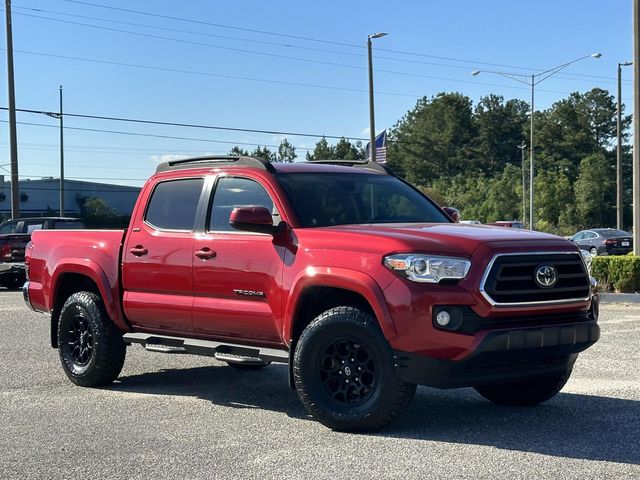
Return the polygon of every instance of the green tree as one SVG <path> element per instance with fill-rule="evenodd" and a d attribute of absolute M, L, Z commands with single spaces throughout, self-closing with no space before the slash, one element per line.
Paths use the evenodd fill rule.
<path fill-rule="evenodd" d="M 334 155 L 333 159 L 346 160 L 365 160 L 366 154 L 362 146 L 362 143 L 359 141 L 352 143 L 346 138 L 342 137 L 333 148 Z"/>
<path fill-rule="evenodd" d="M 276 157 L 276 162 L 284 162 L 289 163 L 294 162 L 297 156 L 296 153 L 296 147 L 289 143 L 286 138 L 281 141 L 278 150 Z"/>
<path fill-rule="evenodd" d="M 423 185 L 428 185 L 437 178 L 444 176 L 452 177 L 460 173 L 469 171 L 469 163 L 474 157 L 473 145 L 476 135 L 472 114 L 472 103 L 469 98 L 459 93 L 442 93 L 430 98 L 424 97 L 419 100 L 414 108 L 398 121 L 388 135 L 389 142 L 387 155 L 389 166 L 398 171 L 410 181 Z"/>
<path fill-rule="evenodd" d="M 335 159 L 335 148 L 328 143 L 327 139 L 323 136 L 316 144 L 313 152 L 307 152 L 306 157 L 308 161 L 320 160 L 331 159 Z"/>
<path fill-rule="evenodd" d="M 491 94 L 480 99 L 474 110 L 474 121 L 477 129 L 476 150 L 478 156 L 475 163 L 476 168 L 489 176 L 503 171 L 504 167 L 508 164 L 521 165 L 521 153 L 517 146 L 522 144 L 524 137 L 523 131 L 526 124 L 529 107 L 528 103 L 518 100 L 509 100 L 505 102 L 502 96 Z"/>
<path fill-rule="evenodd" d="M 92 228 L 122 228 L 127 226 L 129 222 L 129 217 L 120 215 L 103 199 L 95 197 L 89 197 L 79 200 L 80 206 L 80 216 L 87 227 Z"/>
<path fill-rule="evenodd" d="M 271 151 L 268 147 L 262 147 L 258 146 L 251 154 L 251 156 L 255 157 L 262 158 L 269 161 L 276 161 L 276 153 Z"/>
<path fill-rule="evenodd" d="M 580 163 L 578 178 L 574 184 L 577 218 L 580 226 L 585 228 L 604 227 L 615 225 L 615 178 L 614 171 L 609 162 L 603 154 L 594 154 L 584 158 Z"/>
<path fill-rule="evenodd" d="M 246 150 L 238 146 L 235 146 L 230 150 L 229 155 L 232 156 L 249 156 L 249 152 Z"/>

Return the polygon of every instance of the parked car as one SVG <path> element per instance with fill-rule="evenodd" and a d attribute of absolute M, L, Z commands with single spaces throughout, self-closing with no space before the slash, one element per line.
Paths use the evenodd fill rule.
<path fill-rule="evenodd" d="M 579 249 L 566 239 L 542 233 L 457 224 L 434 201 L 378 163 L 273 163 L 253 157 L 207 157 L 163 162 L 142 189 L 127 230 L 35 231 L 26 254 L 30 274 L 22 292 L 28 306 L 49 315 L 51 345 L 58 350 L 63 370 L 72 383 L 90 388 L 110 384 L 121 374 L 128 344 L 139 344 L 154 352 L 210 355 L 238 369 L 260 369 L 274 362 L 289 364 L 288 378 L 308 412 L 324 425 L 337 430 L 376 430 L 386 425 L 410 405 L 418 383 L 440 388 L 473 387 L 487 399 L 501 405 L 536 406 L 556 395 L 568 380 L 578 354 L 599 340 L 597 297 Z"/>
<path fill-rule="evenodd" d="M 477 225 L 481 224 L 481 222 L 477 220 L 461 220 L 460 223 L 465 224 L 472 224 Z"/>
<path fill-rule="evenodd" d="M 38 217 L 36 218 L 25 218 L 9 220 L 0 224 L 0 286 L 10 289 L 20 288 L 25 280 L 25 271 L 24 258 L 25 248 L 30 240 L 33 231 L 43 229 L 79 229 L 85 227 L 80 219 L 63 217 Z"/>
<path fill-rule="evenodd" d="M 497 221 L 492 223 L 486 224 L 489 225 L 494 226 L 498 226 L 511 228 L 526 229 L 525 225 L 521 222 L 516 220 L 511 220 L 513 221 Z"/>
<path fill-rule="evenodd" d="M 588 251 L 592 256 L 603 255 L 625 255 L 633 250 L 633 239 L 631 234 L 622 230 L 608 228 L 606 229 L 601 228 L 597 229 L 584 230 L 576 233 L 570 240 L 579 246 L 580 249 Z"/>

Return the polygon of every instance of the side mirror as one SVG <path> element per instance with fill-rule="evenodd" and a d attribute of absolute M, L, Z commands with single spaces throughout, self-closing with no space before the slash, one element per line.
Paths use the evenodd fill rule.
<path fill-rule="evenodd" d="M 271 213 L 267 208 L 255 206 L 257 207 L 239 207 L 234 209 L 231 214 L 229 222 L 234 228 L 239 230 L 260 233 L 275 234 L 275 229 Z"/>
<path fill-rule="evenodd" d="M 444 212 L 456 223 L 460 223 L 460 213 L 458 209 L 451 207 L 445 207 L 447 206 L 441 208 L 445 211 Z"/>

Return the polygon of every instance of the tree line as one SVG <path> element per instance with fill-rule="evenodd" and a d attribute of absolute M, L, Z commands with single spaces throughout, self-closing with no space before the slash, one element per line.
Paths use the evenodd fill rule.
<path fill-rule="evenodd" d="M 528 211 L 523 211 L 523 169 L 525 194 L 529 188 L 529 103 L 520 100 L 508 99 L 493 94 L 483 97 L 474 105 L 470 98 L 458 92 L 443 92 L 431 97 L 422 97 L 387 133 L 387 164 L 397 173 L 433 196 L 436 201 L 459 208 L 463 219 L 487 222 L 528 218 Z M 534 115 L 535 209 L 536 229 L 567 235 L 583 228 L 616 226 L 616 104 L 612 95 L 604 89 L 595 88 L 585 93 L 575 92 Z M 362 143 L 342 138 L 333 146 L 323 136 L 306 155 L 306 160 L 333 159 L 363 160 L 367 157 Z M 625 227 L 631 226 L 631 157 L 627 130 L 631 121 L 631 116 L 623 116 L 623 195 Z M 297 157 L 295 148 L 285 138 L 275 152 L 260 146 L 250 153 L 278 162 L 293 162 Z M 248 151 L 235 146 L 230 153 L 236 155 L 249 155 Z"/>

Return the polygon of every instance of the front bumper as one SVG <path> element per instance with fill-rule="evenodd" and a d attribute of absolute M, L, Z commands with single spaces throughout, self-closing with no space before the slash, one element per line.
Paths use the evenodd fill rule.
<path fill-rule="evenodd" d="M 571 368 L 579 352 L 584 351 L 596 342 L 600 336 L 600 330 L 595 320 L 574 324 L 563 324 L 551 326 L 489 331 L 484 336 L 472 353 L 459 360 L 444 360 L 402 351 L 394 351 L 395 369 L 398 377 L 408 382 L 440 388 L 454 388 L 496 383 L 518 379 L 561 372 Z"/>

